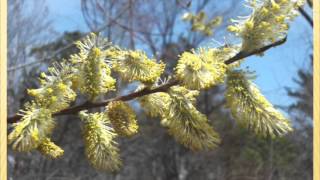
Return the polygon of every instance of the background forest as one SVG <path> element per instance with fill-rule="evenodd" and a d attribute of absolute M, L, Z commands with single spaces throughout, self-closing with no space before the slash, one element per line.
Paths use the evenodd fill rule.
<path fill-rule="evenodd" d="M 208 180 L 312 180 L 312 101 L 313 97 L 312 46 L 312 4 L 311 0 L 300 10 L 301 16 L 292 25 L 288 35 L 288 41 L 283 45 L 266 52 L 264 57 L 249 57 L 250 61 L 244 64 L 257 73 L 257 82 L 268 99 L 292 120 L 295 131 L 278 139 L 260 138 L 238 126 L 224 107 L 225 102 L 223 94 L 225 86 L 219 86 L 202 92 L 197 100 L 197 106 L 202 113 L 206 114 L 210 122 L 221 135 L 222 144 L 213 151 L 195 153 L 185 148 L 174 140 L 160 124 L 159 120 L 147 117 L 135 101 L 131 102 L 138 115 L 140 130 L 138 134 L 129 139 L 119 139 L 121 154 L 124 165 L 119 173 L 112 174 L 98 171 L 91 167 L 85 158 L 80 126 L 76 116 L 65 116 L 59 119 L 59 123 L 53 138 L 66 152 L 61 159 L 51 160 L 36 152 L 30 153 L 17 153 L 10 150 L 8 158 L 9 180 L 85 180 L 89 179 L 142 180 Z M 226 32 L 226 28 L 230 23 L 229 19 L 241 15 L 246 15 L 249 11 L 243 7 L 243 1 L 235 0 L 222 1 L 216 0 L 170 0 L 162 1 L 140 0 L 73 0 L 69 1 L 31 0 L 8 0 L 8 116 L 15 114 L 28 99 L 26 89 L 38 87 L 38 75 L 54 62 L 67 58 L 77 51 L 73 43 L 91 32 L 98 32 L 116 45 L 132 49 L 142 49 L 155 58 L 164 60 L 167 65 L 166 71 L 169 73 L 176 64 L 179 54 L 201 46 L 237 41 Z M 213 35 L 195 31 L 191 24 L 182 20 L 182 15 L 187 12 L 198 13 L 204 11 L 209 19 L 219 16 L 223 18 L 222 24 L 213 30 Z M 122 90 L 116 94 L 123 94 L 133 90 L 134 84 L 128 86 L 118 80 L 117 87 Z M 285 46 L 300 51 L 296 52 L 285 50 Z M 278 68 L 272 69 L 265 65 L 271 63 Z M 281 71 L 285 79 L 275 76 Z M 69 12 L 63 16 L 58 12 Z M 292 65 L 296 68 L 288 70 Z"/>

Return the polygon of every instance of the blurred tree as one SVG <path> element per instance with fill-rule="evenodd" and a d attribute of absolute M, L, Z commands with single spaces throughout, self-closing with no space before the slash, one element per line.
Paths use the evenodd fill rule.
<path fill-rule="evenodd" d="M 296 89 L 287 89 L 288 95 L 296 100 L 296 102 L 288 107 L 288 111 L 291 115 L 292 118 L 295 123 L 295 128 L 296 130 L 292 137 L 291 141 L 297 146 L 299 156 L 294 162 L 298 165 L 298 168 L 304 172 L 304 178 L 308 179 L 312 179 L 313 165 L 313 79 L 312 62 L 313 58 L 312 55 L 310 59 L 311 65 L 306 69 L 300 69 L 297 74 L 297 78 L 295 81 L 299 87 Z"/>
<path fill-rule="evenodd" d="M 8 22 L 8 103 L 10 106 L 9 111 L 9 115 L 15 112 L 20 108 L 20 104 L 16 102 L 16 97 L 22 98 L 24 88 L 16 88 L 21 82 L 23 76 L 27 73 L 29 69 L 25 69 L 22 71 L 16 69 L 19 65 L 33 61 L 35 59 L 29 56 L 30 50 L 33 47 L 44 43 L 51 39 L 55 34 L 52 28 L 50 19 L 48 17 L 48 10 L 46 4 L 44 0 L 35 1 L 17 0 L 8 0 L 8 16 L 10 19 Z"/>
<path fill-rule="evenodd" d="M 213 19 L 219 15 L 226 19 L 230 18 L 235 10 L 240 7 L 241 3 L 235 0 L 223 2 L 218 2 L 206 0 L 193 1 L 185 0 L 154 1 L 132 0 L 113 0 L 109 1 L 97 0 L 81 0 L 82 12 L 87 25 L 92 31 L 96 31 L 100 27 L 107 27 L 101 31 L 108 39 L 117 44 L 122 46 L 126 46 L 132 49 L 138 46 L 150 53 L 158 59 L 163 58 L 162 56 L 173 43 L 179 46 L 186 44 L 192 45 L 191 48 L 196 47 L 205 40 L 208 40 L 208 36 L 201 33 L 196 33 L 191 29 L 192 25 L 185 23 L 181 23 L 181 17 L 183 13 L 193 11 L 197 13 L 204 11 L 209 19 Z M 222 26 L 216 30 L 225 33 L 221 30 L 227 25 L 226 21 Z M 179 41 L 186 43 L 178 44 Z M 180 48 L 180 52 L 184 50 Z"/>
<path fill-rule="evenodd" d="M 296 89 L 292 88 L 287 88 L 287 92 L 289 96 L 296 100 L 293 104 L 286 108 L 287 109 L 295 123 L 296 130 L 291 140 L 294 142 L 299 150 L 299 157 L 294 161 L 298 165 L 298 169 L 302 170 L 303 174 L 303 178 L 308 179 L 312 179 L 313 169 L 313 99 L 313 45 L 311 40 L 310 45 L 311 52 L 309 56 L 309 66 L 306 68 L 300 68 L 297 73 L 297 76 L 294 80 L 298 86 Z M 300 12 L 308 23 L 310 28 L 313 28 L 313 19 L 305 9 L 301 8 L 299 10 Z M 308 0 L 307 3 L 307 7 L 312 10 L 313 6 L 312 1 Z"/>

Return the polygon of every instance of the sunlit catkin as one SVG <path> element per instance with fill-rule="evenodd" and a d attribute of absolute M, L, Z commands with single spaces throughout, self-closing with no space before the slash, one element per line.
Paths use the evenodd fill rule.
<path fill-rule="evenodd" d="M 83 133 L 85 145 L 85 152 L 88 159 L 94 168 L 106 171 L 116 171 L 120 169 L 121 163 L 119 153 L 118 144 L 113 140 L 117 135 L 114 130 L 111 126 L 110 122 L 107 117 L 104 113 L 86 113 L 84 110 L 79 113 L 81 119 L 83 123 Z"/>
<path fill-rule="evenodd" d="M 130 137 L 138 132 L 138 126 L 136 118 L 136 115 L 133 109 L 126 103 L 122 101 L 114 101 L 109 103 L 106 109 L 106 113 L 113 126 L 118 135 Z"/>
<path fill-rule="evenodd" d="M 144 110 L 149 116 L 154 117 L 163 117 L 168 110 L 168 104 L 170 100 L 170 98 L 169 94 L 162 92 L 157 92 L 159 93 L 154 93 L 149 95 L 143 96 L 140 99 L 139 97 L 139 101 Z"/>
<path fill-rule="evenodd" d="M 206 150 L 214 148 L 218 145 L 220 141 L 219 136 L 213 129 L 208 122 L 206 116 L 199 112 L 194 106 L 191 100 L 185 97 L 183 93 L 179 87 L 175 87 L 169 91 L 171 99 L 169 106 L 169 110 L 166 117 L 166 124 L 169 130 L 169 133 L 174 136 L 176 140 L 188 148 L 195 151 Z"/>
<path fill-rule="evenodd" d="M 264 136 L 271 136 L 271 137 L 284 135 L 292 130 L 290 122 L 278 111 L 274 108 L 270 102 L 262 95 L 257 87 L 253 83 L 248 80 L 248 77 L 244 71 L 235 71 L 228 72 L 227 85 L 227 90 L 225 95 L 227 103 L 227 107 L 229 107 L 233 116 L 240 124 L 249 129 L 255 132 L 256 134 Z"/>
<path fill-rule="evenodd" d="M 212 86 L 217 84 L 223 82 L 226 69 L 226 66 L 223 61 L 221 61 L 214 56 L 215 55 L 213 50 L 200 49 L 198 53 L 194 52 L 190 53 L 191 52 L 185 52 L 181 55 L 176 68 L 176 74 L 177 78 L 181 81 L 184 86 L 190 89 L 196 89 L 198 90 L 212 87 Z"/>
<path fill-rule="evenodd" d="M 167 118 L 169 111 L 170 104 L 172 100 L 169 94 L 164 92 L 157 92 L 159 93 L 155 93 L 141 97 L 140 96 L 139 101 L 144 110 L 149 116 L 154 117 L 158 117 L 161 119 L 161 123 L 163 126 L 167 126 L 169 122 Z M 195 90 L 189 90 L 182 86 L 175 86 L 171 88 L 180 91 L 190 102 L 194 104 L 196 100 L 196 96 L 200 95 L 199 94 L 199 91 Z"/>
<path fill-rule="evenodd" d="M 47 109 L 39 108 L 36 104 L 32 103 L 26 105 L 25 110 L 21 110 L 22 119 L 18 122 L 13 124 L 13 130 L 9 133 L 8 138 L 8 144 L 12 144 L 12 148 L 17 151 L 22 152 L 30 151 L 37 148 L 40 143 L 44 140 L 44 138 L 51 134 L 55 124 L 51 115 L 51 111 Z"/>
<path fill-rule="evenodd" d="M 237 20 L 232 20 L 235 24 L 228 27 L 228 30 L 235 33 L 238 36 L 242 38 L 242 51 L 251 51 L 260 48 L 269 43 L 274 42 L 285 37 L 287 33 L 289 27 L 288 22 L 294 18 L 298 13 L 298 8 L 303 5 L 304 1 L 302 0 L 248 0 L 247 6 L 252 10 L 252 14 L 247 17 L 243 17 Z"/>
<path fill-rule="evenodd" d="M 76 93 L 71 89 L 72 83 L 71 79 L 72 71 L 69 64 L 64 63 L 58 63 L 54 64 L 54 66 L 49 68 L 49 74 L 41 73 L 40 77 L 40 81 L 41 87 L 37 89 L 28 89 L 28 94 L 34 97 L 34 101 L 43 108 L 49 109 L 52 113 L 57 112 L 68 107 L 72 101 L 74 101 L 76 97 Z"/>
<path fill-rule="evenodd" d="M 117 51 L 117 56 L 113 56 L 113 63 L 112 61 L 113 69 L 117 72 L 118 72 L 123 79 L 130 82 L 133 81 L 139 81 L 146 84 L 153 84 L 160 76 L 164 70 L 165 66 L 163 63 L 157 63 L 155 59 L 149 59 L 144 52 L 140 51 L 134 51 L 128 50 L 130 51 Z"/>
<path fill-rule="evenodd" d="M 78 83 L 78 86 L 81 92 L 89 97 L 90 101 L 94 99 L 101 94 L 106 93 L 110 91 L 115 89 L 115 84 L 116 80 L 111 77 L 111 71 L 108 63 L 106 62 L 105 57 L 104 49 L 111 45 L 102 38 L 97 37 L 93 33 L 84 40 L 77 42 L 77 46 L 81 51 L 77 54 L 72 56 L 71 60 L 75 68 L 75 73 L 76 77 L 74 81 Z"/>

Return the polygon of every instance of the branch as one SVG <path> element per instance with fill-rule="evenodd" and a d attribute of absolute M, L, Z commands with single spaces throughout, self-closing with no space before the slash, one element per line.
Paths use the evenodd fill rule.
<path fill-rule="evenodd" d="M 313 9 L 313 4 L 312 0 L 307 0 L 307 2 L 311 9 L 312 7 Z"/>
<path fill-rule="evenodd" d="M 179 84 L 178 80 L 173 79 L 167 83 L 164 84 L 152 89 L 148 88 L 145 88 L 139 91 L 128 94 L 127 95 L 119 96 L 100 102 L 88 102 L 65 109 L 59 112 L 53 114 L 53 116 L 58 116 L 71 114 L 75 114 L 80 111 L 83 110 L 88 109 L 105 106 L 109 103 L 113 101 L 119 101 L 117 100 L 126 101 L 133 100 L 133 99 L 154 93 L 161 92 L 166 92 L 171 87 Z M 244 58 L 248 57 L 252 55 L 259 54 L 273 47 L 279 46 L 285 42 L 287 38 L 285 36 L 285 38 L 263 47 L 258 49 L 251 52 L 246 52 L 242 51 L 237 54 L 233 57 L 224 62 L 226 63 L 224 64 L 231 64 Z M 15 115 L 13 116 L 8 118 L 7 121 L 9 123 L 14 123 L 19 121 L 19 120 L 23 117 L 19 115 Z"/>
<path fill-rule="evenodd" d="M 259 48 L 250 52 L 241 51 L 233 57 L 226 61 L 225 62 L 226 64 L 230 64 L 235 62 L 241 59 L 251 56 L 251 55 L 260 54 L 273 47 L 275 47 L 281 45 L 285 43 L 287 39 L 287 36 L 282 39 L 280 39 L 280 40 L 273 43 L 265 46 L 261 48 Z"/>
<path fill-rule="evenodd" d="M 313 26 L 313 21 L 311 17 L 312 16 L 309 16 L 305 10 L 301 7 L 299 7 L 298 11 L 299 9 L 299 11 L 307 21 L 312 28 Z"/>

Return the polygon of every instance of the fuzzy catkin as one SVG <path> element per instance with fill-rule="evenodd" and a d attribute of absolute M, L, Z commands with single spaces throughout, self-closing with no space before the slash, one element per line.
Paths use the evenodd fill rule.
<path fill-rule="evenodd" d="M 219 83 L 223 82 L 226 69 L 226 65 L 216 57 L 214 51 L 209 49 L 209 50 L 200 49 L 198 53 L 194 52 L 190 53 L 191 52 L 185 52 L 181 55 L 176 68 L 176 76 L 182 83 L 186 88 L 199 90 L 209 88 Z"/>
<path fill-rule="evenodd" d="M 55 159 L 59 158 L 64 154 L 64 150 L 58 146 L 48 138 L 45 138 L 39 145 L 37 149 L 40 153 L 50 158 Z"/>
<path fill-rule="evenodd" d="M 106 114 L 110 120 L 110 121 L 114 128 L 117 133 L 122 136 L 126 136 L 128 137 L 132 136 L 138 132 L 138 126 L 136 118 L 136 115 L 133 109 L 126 103 L 122 101 L 115 101 L 109 103 L 106 109 Z"/>
<path fill-rule="evenodd" d="M 110 121 L 104 113 L 88 113 L 85 111 L 81 111 L 79 114 L 81 119 L 83 123 L 83 136 L 85 144 L 85 151 L 87 158 L 93 166 L 97 169 L 107 171 L 116 171 L 120 169 L 121 163 L 119 152 L 118 145 L 114 140 L 117 136 L 114 130 L 111 126 Z"/>
<path fill-rule="evenodd" d="M 235 24 L 228 27 L 228 30 L 235 33 L 238 36 L 242 38 L 242 50 L 247 52 L 251 52 L 252 50 L 260 48 L 268 44 L 276 41 L 285 37 L 287 33 L 289 27 L 288 22 L 298 15 L 298 8 L 304 4 L 304 0 L 248 0 L 247 6 L 252 10 L 251 15 L 246 18 L 236 19 L 238 20 L 232 20 Z"/>
<path fill-rule="evenodd" d="M 243 126 L 251 130 L 259 135 L 275 137 L 284 135 L 292 130 L 291 124 L 280 112 L 276 110 L 270 102 L 262 95 L 257 87 L 253 83 L 248 80 L 248 77 L 244 71 L 233 70 L 228 73 L 227 84 L 227 90 L 225 95 L 227 103 L 226 106 L 231 109 L 231 112 L 234 118 Z"/>
<path fill-rule="evenodd" d="M 21 152 L 27 152 L 36 149 L 39 145 L 45 138 L 51 134 L 55 126 L 55 122 L 53 120 L 50 110 L 39 107 L 38 105 L 34 103 L 26 104 L 25 110 L 21 110 L 22 119 L 18 122 L 13 124 L 13 130 L 9 133 L 8 138 L 8 144 L 12 144 L 12 149 Z"/>

